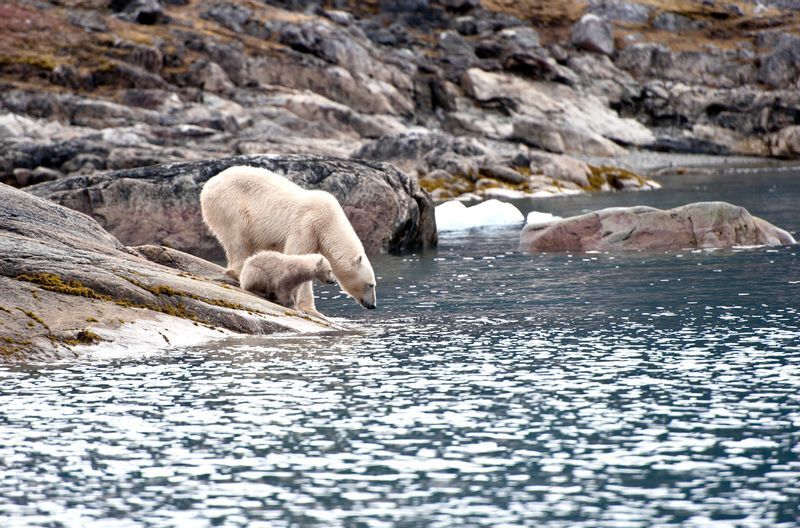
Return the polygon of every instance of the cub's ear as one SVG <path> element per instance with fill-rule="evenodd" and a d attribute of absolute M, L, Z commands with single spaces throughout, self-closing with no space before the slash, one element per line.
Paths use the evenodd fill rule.
<path fill-rule="evenodd" d="M 317 266 L 320 267 L 324 266 L 324 260 L 325 260 L 323 256 L 320 256 L 317 262 Z"/>

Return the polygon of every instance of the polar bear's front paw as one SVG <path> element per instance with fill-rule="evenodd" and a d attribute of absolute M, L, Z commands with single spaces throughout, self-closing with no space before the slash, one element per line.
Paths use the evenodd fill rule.
<path fill-rule="evenodd" d="M 324 320 L 328 320 L 327 319 L 323 314 L 319 312 L 314 309 L 304 309 L 300 311 L 302 311 L 307 315 L 319 318 Z"/>

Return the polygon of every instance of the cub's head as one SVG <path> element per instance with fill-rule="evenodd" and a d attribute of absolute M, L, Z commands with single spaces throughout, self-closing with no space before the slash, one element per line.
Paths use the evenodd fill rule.
<path fill-rule="evenodd" d="M 365 254 L 360 254 L 351 261 L 344 271 L 337 274 L 337 278 L 342 289 L 352 297 L 363 307 L 369 309 L 373 309 L 377 307 L 376 285 L 376 279 L 371 265 Z"/>
<path fill-rule="evenodd" d="M 315 273 L 315 278 L 321 282 L 329 284 L 336 283 L 331 266 L 327 258 L 321 255 L 320 254 L 316 262 Z"/>

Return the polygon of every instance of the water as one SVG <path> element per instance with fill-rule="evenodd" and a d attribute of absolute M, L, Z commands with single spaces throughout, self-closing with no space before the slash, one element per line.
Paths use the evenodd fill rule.
<path fill-rule="evenodd" d="M 368 312 L 323 286 L 318 303 L 323 312 L 365 325 L 364 334 L 248 339 L 204 347 L 122 357 L 96 356 L 64 363 L 0 367 L 0 526 L 96 527 L 313 526 L 380 527 L 493 526 L 633 527 L 644 526 L 800 526 L 800 249 L 790 248 L 615 255 L 595 254 L 529 256 L 516 253 L 516 228 L 447 235 L 435 255 L 376 258 L 381 306 Z M 696 200 L 722 198 L 744 206 L 798 235 L 798 172 L 769 173 L 735 173 L 667 180 L 664 191 L 524 202 L 523 206 L 565 215 L 624 202 L 669 206 Z"/>

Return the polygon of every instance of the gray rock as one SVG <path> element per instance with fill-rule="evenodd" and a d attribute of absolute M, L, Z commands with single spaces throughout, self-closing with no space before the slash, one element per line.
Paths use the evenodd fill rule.
<path fill-rule="evenodd" d="M 515 184 L 519 184 L 527 181 L 527 177 L 512 168 L 497 164 L 492 164 L 488 165 L 479 166 L 479 174 L 508 183 Z"/>
<path fill-rule="evenodd" d="M 235 85 L 233 84 L 223 68 L 218 64 L 214 62 L 207 62 L 205 63 L 195 63 L 192 68 L 193 76 L 204 90 L 216 93 L 230 93 L 235 89 Z"/>
<path fill-rule="evenodd" d="M 119 14 L 120 18 L 141 24 L 150 25 L 166 21 L 166 16 L 163 11 L 163 8 L 159 0 L 111 0 L 111 9 Z"/>
<path fill-rule="evenodd" d="M 590 13 L 583 16 L 580 21 L 573 26 L 571 36 L 571 42 L 575 47 L 589 51 L 610 55 L 614 52 L 614 42 L 612 26 L 607 21 L 596 15 Z"/>
<path fill-rule="evenodd" d="M 248 69 L 248 58 L 241 43 L 234 41 L 230 43 L 222 43 L 209 39 L 204 48 L 210 59 L 220 65 L 233 83 L 240 86 L 246 86 L 250 80 Z"/>
<path fill-rule="evenodd" d="M 457 179 L 464 178 L 474 181 L 479 177 L 479 166 L 503 164 L 489 146 L 475 139 L 453 136 L 443 133 L 413 132 L 385 136 L 363 146 L 351 155 L 352 157 L 387 161 L 408 173 L 416 172 L 423 174 L 439 171 L 445 171 Z"/>
<path fill-rule="evenodd" d="M 756 80 L 756 69 L 752 61 L 741 61 L 741 50 L 726 50 L 711 48 L 700 51 L 696 50 L 673 52 L 664 45 L 650 43 L 635 43 L 624 48 L 618 54 L 616 65 L 641 79 L 663 79 L 684 82 L 688 84 L 715 87 L 739 87 L 750 83 Z"/>
<path fill-rule="evenodd" d="M 440 0 L 441 4 L 448 9 L 460 12 L 465 12 L 480 6 L 480 0 Z"/>
<path fill-rule="evenodd" d="M 15 168 L 12 173 L 14 181 L 12 182 L 18 187 L 22 187 L 27 186 L 31 184 L 31 178 L 32 172 L 30 169 L 22 168 Z"/>
<path fill-rule="evenodd" d="M 526 26 L 519 26 L 521 27 L 507 28 L 502 30 L 497 33 L 498 37 L 510 44 L 526 50 L 540 47 L 540 41 L 538 33 L 533 28 Z"/>
<path fill-rule="evenodd" d="M 586 162 L 566 156 L 556 154 L 540 153 L 532 153 L 531 158 L 530 166 L 533 172 L 534 172 L 559 181 L 572 183 L 581 188 L 585 188 L 589 186 L 589 178 L 591 175 L 591 170 L 589 166 Z"/>
<path fill-rule="evenodd" d="M 740 245 L 784 245 L 797 243 L 789 233 L 751 215 L 743 208 L 723 202 L 702 202 L 687 205 L 666 211 L 644 206 L 611 208 L 549 223 L 526 226 L 521 233 L 520 246 L 523 252 L 575 251 L 613 251 L 636 250 L 656 251 L 704 248 L 723 248 Z"/>
<path fill-rule="evenodd" d="M 379 0 L 380 11 L 394 13 L 399 13 L 419 11 L 426 10 L 429 6 L 429 0 Z"/>
<path fill-rule="evenodd" d="M 780 37 L 774 50 L 762 59 L 762 64 L 758 71 L 758 80 L 774 88 L 795 87 L 800 83 L 800 38 L 793 35 L 785 34 Z"/>
<path fill-rule="evenodd" d="M 661 12 L 653 19 L 653 27 L 656 29 L 675 32 L 697 29 L 703 26 L 702 22 L 693 20 L 690 18 L 677 13 L 667 12 Z"/>
<path fill-rule="evenodd" d="M 580 80 L 578 84 L 591 93 L 603 98 L 612 104 L 631 103 L 640 97 L 642 89 L 641 85 L 627 72 L 616 67 L 607 56 L 588 53 L 571 57 L 567 62 L 567 66 L 576 73 Z"/>
<path fill-rule="evenodd" d="M 352 157 L 356 159 L 365 159 L 390 162 L 407 171 L 412 169 L 428 154 L 434 151 L 445 152 L 450 152 L 458 156 L 467 157 L 485 156 L 489 152 L 477 142 L 464 138 L 458 138 L 442 133 L 428 133 L 411 132 L 384 136 L 364 145 L 352 153 Z"/>
<path fill-rule="evenodd" d="M 439 47 L 442 53 L 443 60 L 451 64 L 457 68 L 464 69 L 469 67 L 478 60 L 471 44 L 462 36 L 458 32 L 452 31 L 443 31 L 439 38 Z"/>
<path fill-rule="evenodd" d="M 90 31 L 101 32 L 108 32 L 108 27 L 104 19 L 101 14 L 95 11 L 75 10 L 70 13 L 69 18 L 70 23 L 76 26 Z"/>
<path fill-rule="evenodd" d="M 529 81 L 518 76 L 488 72 L 474 68 L 467 71 L 462 81 L 465 92 L 477 101 L 494 104 L 504 102 L 513 116 L 512 127 L 506 131 L 506 137 L 528 138 L 531 144 L 538 144 L 535 127 L 523 129 L 528 118 L 543 127 L 563 131 L 569 134 L 575 132 L 588 140 L 573 144 L 564 144 L 564 150 L 578 151 L 582 143 L 593 148 L 604 144 L 603 150 L 619 154 L 619 147 L 614 147 L 612 142 L 634 145 L 645 145 L 652 141 L 653 133 L 641 124 L 629 118 L 622 118 L 596 97 L 590 94 L 579 92 L 561 84 Z M 509 119 L 504 119 L 506 127 Z M 529 136 L 528 129 L 534 134 Z"/>
<path fill-rule="evenodd" d="M 794 159 L 800 159 L 800 126 L 790 126 L 782 129 L 771 136 L 768 140 L 770 153 L 773 156 Z"/>
<path fill-rule="evenodd" d="M 323 15 L 327 18 L 340 25 L 344 26 L 348 26 L 354 23 L 354 18 L 352 14 L 345 11 L 339 10 L 324 10 Z"/>
<path fill-rule="evenodd" d="M 607 20 L 631 23 L 636 24 L 647 24 L 652 10 L 650 6 L 622 0 L 592 0 L 587 11 Z"/>
<path fill-rule="evenodd" d="M 267 334 L 275 332 L 311 332 L 341 328 L 337 325 L 303 315 L 273 304 L 251 294 L 213 280 L 224 269 L 196 258 L 189 268 L 187 264 L 193 257 L 165 249 L 181 266 L 168 267 L 151 262 L 143 257 L 146 253 L 127 248 L 100 227 L 98 223 L 85 215 L 4 185 L 0 184 L 0 302 L 0 362 L 62 359 L 76 356 L 92 344 L 115 348 L 130 346 L 124 339 L 135 339 L 140 349 L 156 349 L 183 335 L 195 340 L 243 334 Z"/>
<path fill-rule="evenodd" d="M 249 165 L 267 168 L 284 175 L 301 186 L 329 191 L 336 196 L 368 252 L 373 254 L 383 252 L 404 253 L 436 246 L 437 239 L 432 202 L 429 195 L 419 188 L 417 181 L 386 164 L 364 161 L 350 161 L 325 157 L 303 156 L 264 156 L 242 156 L 197 162 L 179 163 L 66 178 L 61 180 L 28 188 L 30 192 L 95 217 L 107 229 L 125 243 L 135 245 L 156 243 L 205 257 L 221 258 L 221 250 L 202 222 L 199 203 L 199 193 L 206 180 L 232 165 Z"/>
<path fill-rule="evenodd" d="M 215 4 L 201 14 L 202 17 L 216 22 L 223 26 L 236 32 L 242 32 L 244 27 L 251 18 L 253 14 L 252 10 L 243 6 L 226 2 L 222 2 Z"/>
<path fill-rule="evenodd" d="M 659 126 L 681 126 L 686 123 L 693 123 L 693 128 L 699 125 L 709 125 L 725 129 L 750 138 L 751 142 L 758 142 L 764 139 L 766 133 L 775 133 L 796 123 L 796 117 L 800 112 L 800 93 L 796 90 L 782 90 L 764 91 L 752 86 L 737 88 L 712 88 L 705 86 L 691 86 L 678 83 L 652 81 L 643 86 L 642 107 L 647 113 L 650 123 Z M 735 145 L 730 145 L 731 152 L 751 155 L 759 153 L 749 147 L 742 151 Z M 665 150 L 672 150 L 674 146 L 664 145 Z M 760 155 L 770 155 L 767 151 Z"/>
<path fill-rule="evenodd" d="M 113 64 L 107 69 L 97 69 L 92 72 L 87 81 L 91 86 L 103 86 L 148 89 L 163 89 L 168 86 L 167 82 L 159 75 L 142 67 L 118 62 Z"/>
<path fill-rule="evenodd" d="M 636 76 L 641 77 L 650 76 L 654 75 L 653 70 L 671 62 L 671 52 L 669 48 L 661 44 L 645 42 L 647 43 L 634 43 L 623 48 L 619 53 L 615 62 L 617 66 L 630 72 Z"/>
<path fill-rule="evenodd" d="M 522 141 L 531 146 L 557 153 L 581 153 L 606 157 L 620 155 L 624 153 L 623 149 L 612 141 L 600 135 L 593 132 L 534 118 L 525 117 L 516 119 L 513 123 L 513 137 Z"/>
<path fill-rule="evenodd" d="M 34 184 L 56 180 L 64 177 L 64 174 L 56 170 L 40 166 L 32 170 L 29 179 L 29 184 Z"/>
<path fill-rule="evenodd" d="M 455 19 L 455 28 L 460 34 L 468 36 L 478 34 L 478 27 L 477 22 L 475 18 L 471 16 L 463 16 Z"/>

